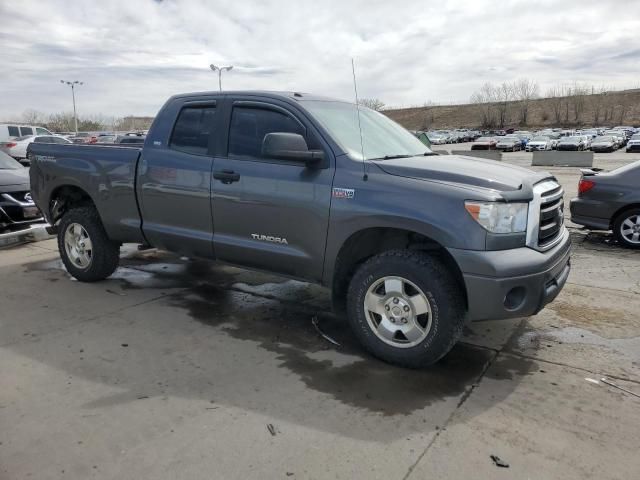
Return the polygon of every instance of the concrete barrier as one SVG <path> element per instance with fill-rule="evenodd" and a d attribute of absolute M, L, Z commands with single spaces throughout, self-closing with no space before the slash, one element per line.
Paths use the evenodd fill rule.
<path fill-rule="evenodd" d="M 479 158 L 501 161 L 502 159 L 502 152 L 494 150 L 453 150 L 452 153 L 454 155 L 460 155 L 471 156 Z"/>
<path fill-rule="evenodd" d="M 560 166 L 583 167 L 592 167 L 594 154 L 590 151 L 537 151 L 533 153 L 531 166 Z"/>

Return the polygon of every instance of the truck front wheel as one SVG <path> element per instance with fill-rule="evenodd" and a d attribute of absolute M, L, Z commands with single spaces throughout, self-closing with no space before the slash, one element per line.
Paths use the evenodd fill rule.
<path fill-rule="evenodd" d="M 448 353 L 462 334 L 466 309 L 463 292 L 453 276 L 441 261 L 425 253 L 406 250 L 393 250 L 374 256 L 361 265 L 351 280 L 348 293 L 347 306 L 349 323 L 359 341 L 371 354 L 385 361 L 405 367 L 420 368 L 434 363 Z"/>
<path fill-rule="evenodd" d="M 94 207 L 87 205 L 69 209 L 63 216 L 58 227 L 58 246 L 60 255 L 67 270 L 75 279 L 85 282 L 93 282 L 105 279 L 113 273 L 118 266 L 120 245 L 108 238 L 98 214 Z"/>

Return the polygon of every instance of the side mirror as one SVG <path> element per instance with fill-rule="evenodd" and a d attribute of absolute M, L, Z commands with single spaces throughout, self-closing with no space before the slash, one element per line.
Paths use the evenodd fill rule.
<path fill-rule="evenodd" d="M 267 133 L 263 140 L 261 152 L 263 157 L 304 162 L 309 167 L 316 166 L 324 160 L 324 152 L 316 150 L 309 150 L 305 140 L 303 136 L 298 134 L 281 132 Z"/>

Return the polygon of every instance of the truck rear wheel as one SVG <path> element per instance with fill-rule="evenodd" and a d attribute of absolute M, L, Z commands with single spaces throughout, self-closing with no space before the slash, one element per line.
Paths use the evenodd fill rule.
<path fill-rule="evenodd" d="M 63 216 L 58 227 L 58 246 L 60 255 L 67 270 L 75 279 L 85 282 L 93 282 L 105 279 L 111 275 L 118 266 L 120 245 L 108 238 L 98 214 L 94 207 L 88 205 L 70 209 Z"/>
<path fill-rule="evenodd" d="M 375 356 L 390 363 L 406 367 L 417 368 L 427 366 L 434 363 L 448 353 L 462 334 L 465 316 L 465 303 L 462 289 L 442 262 L 426 253 L 406 250 L 393 250 L 374 256 L 361 265 L 353 277 L 349 287 L 347 305 L 349 322 L 356 336 L 367 350 Z"/>

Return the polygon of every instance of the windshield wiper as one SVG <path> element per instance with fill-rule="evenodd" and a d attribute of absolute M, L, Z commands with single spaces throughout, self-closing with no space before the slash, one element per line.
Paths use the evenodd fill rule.
<path fill-rule="evenodd" d="M 409 158 L 410 158 L 416 155 L 404 154 L 399 154 L 395 155 L 386 155 L 382 157 L 378 157 L 369 159 L 370 160 L 388 160 L 392 159 Z"/>

